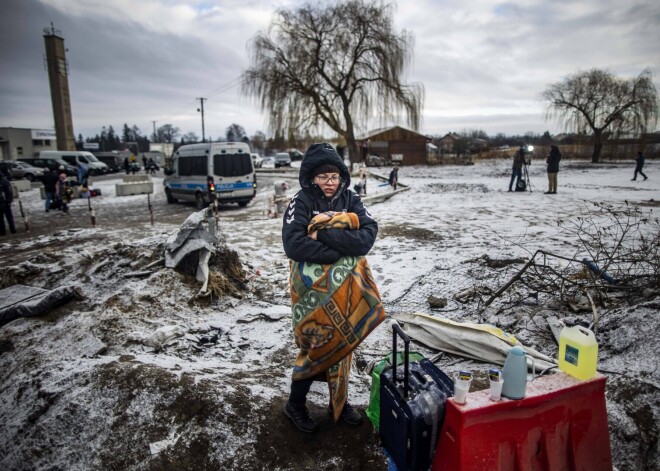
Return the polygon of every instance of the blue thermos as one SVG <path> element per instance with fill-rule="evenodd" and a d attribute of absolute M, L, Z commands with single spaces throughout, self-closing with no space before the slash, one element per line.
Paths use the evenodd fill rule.
<path fill-rule="evenodd" d="M 527 365 L 526 354 L 522 347 L 518 346 L 514 346 L 510 350 L 507 356 L 502 372 L 503 381 L 502 392 L 502 396 L 512 399 L 522 399 L 525 397 L 527 378 Z M 532 364 L 534 363 L 532 357 Z"/>

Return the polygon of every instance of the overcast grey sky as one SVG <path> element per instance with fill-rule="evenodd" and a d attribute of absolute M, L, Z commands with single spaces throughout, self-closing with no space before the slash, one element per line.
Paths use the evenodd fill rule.
<path fill-rule="evenodd" d="M 144 134 L 151 135 L 154 120 L 158 126 L 168 123 L 201 137 L 201 118 L 196 97 L 205 97 L 206 138 L 223 136 L 231 123 L 241 124 L 250 135 L 259 130 L 269 134 L 264 117 L 251 101 L 240 96 L 238 77 L 250 65 L 246 46 L 259 30 L 266 30 L 277 7 L 294 8 L 304 2 L 296 0 L 41 0 L 4 0 L 0 22 L 0 127 L 53 128 L 48 80 L 44 65 L 43 28 L 52 24 L 61 32 L 68 50 L 69 78 L 75 133 L 88 137 L 99 133 L 102 126 L 112 125 L 119 133 L 124 123 L 137 125 Z M 492 135 L 500 132 L 511 134 L 561 132 L 559 125 L 544 119 L 545 106 L 538 96 L 548 85 L 578 71 L 601 67 L 623 77 L 633 77 L 650 67 L 660 90 L 660 0 L 510 0 L 399 0 L 395 15 L 396 28 L 411 31 L 415 38 L 414 60 L 405 81 L 422 83 L 426 89 L 421 133 L 437 135 L 465 129 L 481 129 Z M 363 123 L 364 128 L 373 128 L 376 123 Z"/>

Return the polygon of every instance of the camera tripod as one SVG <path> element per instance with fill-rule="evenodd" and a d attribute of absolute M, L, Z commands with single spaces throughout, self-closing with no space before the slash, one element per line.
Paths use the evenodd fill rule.
<path fill-rule="evenodd" d="M 522 176 L 526 183 L 526 191 L 528 191 L 532 194 L 532 188 L 531 181 L 529 177 L 528 168 L 531 162 L 532 161 L 525 161 L 523 168 Z"/>

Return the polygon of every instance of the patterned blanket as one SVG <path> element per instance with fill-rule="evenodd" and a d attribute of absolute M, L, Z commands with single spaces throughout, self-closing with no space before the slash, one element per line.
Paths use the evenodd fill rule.
<path fill-rule="evenodd" d="M 328 382 L 335 422 L 339 417 L 347 398 L 352 351 L 386 318 L 379 292 L 365 257 L 344 256 L 335 263 L 326 265 L 311 263 L 291 262 L 290 288 L 292 304 L 292 321 L 296 343 L 300 350 L 293 369 L 293 381 L 324 374 Z M 315 216 L 308 226 L 308 233 L 329 228 L 352 230 L 360 228 L 357 214 L 328 212 Z"/>

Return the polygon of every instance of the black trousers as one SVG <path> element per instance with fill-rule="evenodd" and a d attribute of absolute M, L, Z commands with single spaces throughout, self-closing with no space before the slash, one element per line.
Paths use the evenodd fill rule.
<path fill-rule="evenodd" d="M 304 405 L 306 402 L 306 397 L 309 391 L 314 380 L 313 376 L 312 378 L 308 378 L 291 382 L 291 393 L 290 391 L 289 401 L 298 405 Z"/>
<path fill-rule="evenodd" d="M 636 179 L 638 173 L 642 175 L 646 180 L 647 178 L 647 177 L 642 171 L 642 167 L 638 167 L 640 166 L 636 167 L 634 173 L 634 178 L 632 179 Z"/>
<path fill-rule="evenodd" d="M 0 235 L 6 235 L 6 232 L 4 220 L 6 217 L 9 227 L 9 229 L 12 234 L 16 233 L 16 229 L 15 227 L 14 220 L 11 208 L 11 203 L 5 203 L 0 205 L 2 214 L 0 214 Z"/>

